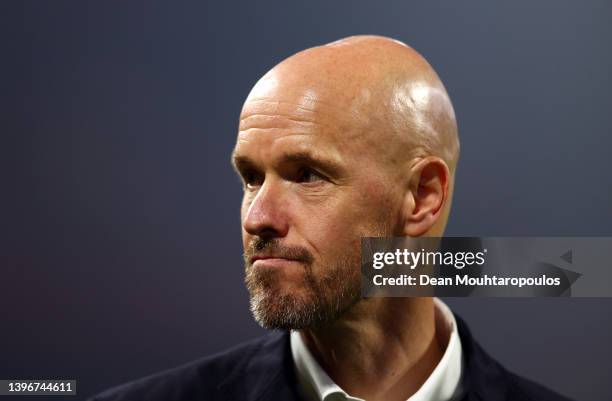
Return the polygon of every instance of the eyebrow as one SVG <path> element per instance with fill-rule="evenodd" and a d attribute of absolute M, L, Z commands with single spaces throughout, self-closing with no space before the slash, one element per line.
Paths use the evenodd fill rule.
<path fill-rule="evenodd" d="M 231 161 L 231 163 L 235 171 L 240 174 L 245 169 L 250 167 L 254 167 L 254 163 L 248 157 L 244 156 L 238 155 L 234 152 L 232 152 Z"/>
<path fill-rule="evenodd" d="M 337 161 L 314 154 L 309 151 L 298 151 L 281 154 L 279 163 L 282 164 L 290 163 L 295 164 L 302 164 L 314 167 L 322 170 L 322 172 L 335 176 L 341 175 L 344 171 L 343 166 Z M 234 152 L 232 155 L 231 163 L 238 174 L 248 168 L 255 168 L 256 164 L 249 157 L 237 154 Z"/>

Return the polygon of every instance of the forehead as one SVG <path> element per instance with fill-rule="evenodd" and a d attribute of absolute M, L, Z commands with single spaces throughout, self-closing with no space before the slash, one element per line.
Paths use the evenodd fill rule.
<path fill-rule="evenodd" d="M 311 152 L 324 153 L 334 159 L 340 159 L 338 143 L 342 142 L 339 133 L 343 131 L 331 112 L 313 99 L 302 98 L 298 100 L 273 98 L 251 98 L 245 105 L 241 114 L 238 136 L 234 153 L 248 156 L 270 158 L 275 153 L 300 152 Z"/>

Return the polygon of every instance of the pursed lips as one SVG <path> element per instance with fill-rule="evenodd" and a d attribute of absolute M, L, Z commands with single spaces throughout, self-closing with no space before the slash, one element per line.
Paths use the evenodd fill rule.
<path fill-rule="evenodd" d="M 262 261 L 258 264 L 271 264 L 291 262 L 301 262 L 298 260 L 289 258 L 285 258 L 279 255 L 256 255 L 250 258 L 251 265 L 254 265 L 258 261 Z"/>

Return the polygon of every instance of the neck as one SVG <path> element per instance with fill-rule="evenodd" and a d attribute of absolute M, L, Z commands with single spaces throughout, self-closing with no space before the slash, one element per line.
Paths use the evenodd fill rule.
<path fill-rule="evenodd" d="M 301 334 L 307 347 L 330 377 L 344 390 L 352 396 L 370 400 L 406 400 L 420 388 L 442 357 L 444 345 L 440 343 L 436 334 L 433 298 L 369 298 L 359 302 L 339 319 L 331 324 L 319 328 L 302 330 Z"/>

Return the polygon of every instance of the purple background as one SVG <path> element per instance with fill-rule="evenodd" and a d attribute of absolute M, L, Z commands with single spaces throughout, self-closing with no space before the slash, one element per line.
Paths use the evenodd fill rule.
<path fill-rule="evenodd" d="M 243 285 L 239 218 L 240 186 L 229 165 L 241 104 L 254 82 L 275 63 L 303 48 L 359 33 L 387 34 L 415 46 L 435 67 L 448 87 L 459 121 L 462 149 L 452 216 L 446 234 L 458 236 L 612 236 L 612 175 L 609 154 L 612 147 L 612 54 L 610 50 L 612 3 L 608 1 L 524 0 L 510 2 L 460 1 L 376 2 L 372 1 L 244 2 L 55 1 L 4 1 L 0 3 L 0 317 L 0 378 L 70 378 L 79 380 L 79 399 L 122 382 L 180 364 L 264 333 L 251 319 Z M 512 369 L 580 400 L 612 400 L 611 299 L 452 299 L 447 302 L 466 319 L 485 348 Z"/>

